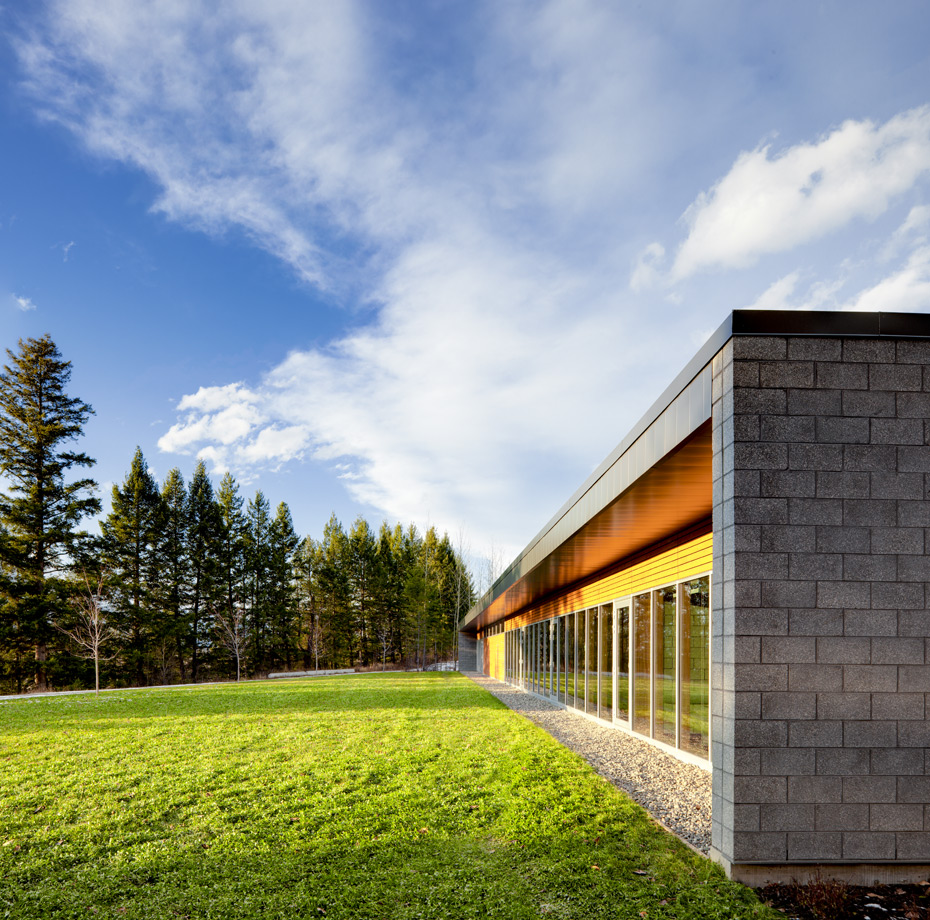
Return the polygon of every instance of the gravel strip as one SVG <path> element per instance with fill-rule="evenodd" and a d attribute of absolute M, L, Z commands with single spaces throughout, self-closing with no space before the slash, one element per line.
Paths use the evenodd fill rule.
<path fill-rule="evenodd" d="M 611 727 L 597 723 L 517 688 L 475 673 L 466 673 L 469 677 L 510 708 L 532 721 L 566 747 L 581 756 L 601 775 L 641 805 L 670 830 L 705 855 L 709 853 L 711 837 L 711 772 L 678 760 L 650 744 Z"/>

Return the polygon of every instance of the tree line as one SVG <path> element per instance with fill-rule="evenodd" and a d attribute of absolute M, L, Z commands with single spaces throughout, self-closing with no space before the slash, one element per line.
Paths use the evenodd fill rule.
<path fill-rule="evenodd" d="M 273 510 L 261 490 L 246 502 L 234 477 L 227 471 L 216 490 L 203 462 L 197 463 L 188 482 L 176 467 L 159 484 L 138 448 L 122 483 L 113 487 L 110 508 L 96 535 L 83 530 L 80 522 L 102 510 L 93 479 L 75 474 L 95 461 L 72 447 L 94 409 L 66 393 L 72 368 L 48 336 L 21 341 L 0 375 L 0 642 L 0 685 L 14 692 L 93 685 L 96 666 L 105 684 L 135 686 L 261 675 L 277 670 L 361 667 L 419 667 L 455 656 L 457 621 L 474 600 L 473 584 L 459 550 L 435 531 L 382 523 L 377 531 L 361 516 L 346 530 L 333 514 L 319 539 L 298 536 L 285 501 Z"/>

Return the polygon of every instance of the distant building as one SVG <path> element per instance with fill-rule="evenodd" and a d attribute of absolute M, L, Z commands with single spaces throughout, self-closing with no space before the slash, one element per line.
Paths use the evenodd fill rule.
<path fill-rule="evenodd" d="M 713 856 L 732 877 L 751 883 L 800 878 L 816 864 L 828 875 L 861 882 L 923 880 L 930 869 L 930 448 L 930 314 L 734 311 L 630 433 L 541 531 L 460 623 L 460 666 L 474 668 L 641 737 L 713 772 Z"/>

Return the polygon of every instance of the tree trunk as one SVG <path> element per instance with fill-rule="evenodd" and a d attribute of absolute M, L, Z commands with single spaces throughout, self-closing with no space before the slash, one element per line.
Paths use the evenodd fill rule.
<path fill-rule="evenodd" d="M 50 688 L 48 681 L 46 669 L 46 664 L 48 657 L 47 645 L 44 642 L 37 644 L 35 651 L 35 688 L 37 692 L 47 692 Z"/>

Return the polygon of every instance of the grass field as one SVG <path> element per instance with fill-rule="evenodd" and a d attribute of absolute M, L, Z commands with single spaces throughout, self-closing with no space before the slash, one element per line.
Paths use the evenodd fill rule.
<path fill-rule="evenodd" d="M 649 821 L 644 812 L 595 775 L 582 761 L 459 674 L 436 674 L 322 678 L 163 691 L 128 691 L 0 703 L 0 918 L 165 918 L 585 918 L 742 918 L 779 916 Z"/>

